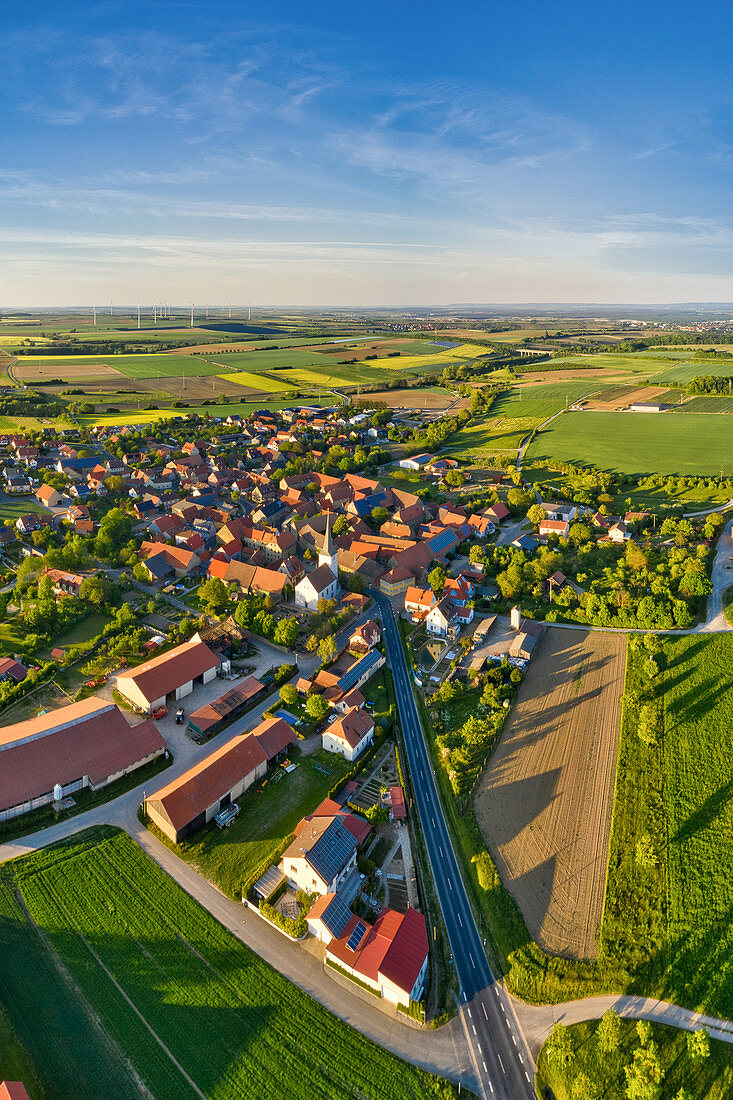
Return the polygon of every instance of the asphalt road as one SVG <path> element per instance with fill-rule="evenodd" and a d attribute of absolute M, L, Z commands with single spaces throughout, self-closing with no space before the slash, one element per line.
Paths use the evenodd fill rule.
<path fill-rule="evenodd" d="M 449 938 L 461 991 L 460 1015 L 467 1042 L 484 1097 L 495 1097 L 512 1100 L 535 1097 L 532 1060 L 509 998 L 490 970 L 447 828 L 413 692 L 406 658 L 402 647 L 397 620 L 391 602 L 379 592 L 373 591 L 373 596 L 380 610 L 389 663 L 392 670 L 411 779 L 437 893 Z"/>

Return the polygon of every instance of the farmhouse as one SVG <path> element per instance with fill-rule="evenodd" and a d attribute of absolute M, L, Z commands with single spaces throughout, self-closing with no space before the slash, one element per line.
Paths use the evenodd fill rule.
<path fill-rule="evenodd" d="M 122 697 L 135 708 L 143 712 L 148 712 L 165 703 L 169 694 L 177 701 L 193 693 L 194 683 L 206 684 L 215 678 L 223 663 L 222 658 L 201 641 L 191 640 L 116 677 L 116 687 Z"/>
<path fill-rule="evenodd" d="M 116 704 L 92 697 L 34 718 L 0 729 L 0 821 L 4 821 L 51 802 L 58 784 L 62 798 L 86 787 L 97 790 L 160 756 L 166 749 L 166 743 L 151 720 L 131 727 Z"/>
<path fill-rule="evenodd" d="M 538 527 L 538 534 L 542 537 L 553 535 L 563 538 L 567 538 L 570 527 L 569 521 L 564 520 L 546 519 L 541 521 Z"/>
<path fill-rule="evenodd" d="M 328 726 L 322 735 L 322 747 L 327 751 L 340 754 L 347 760 L 352 762 L 358 758 L 361 754 L 373 741 L 374 729 L 374 721 L 366 710 L 355 707 L 351 707 L 343 716 L 339 717 Z"/>
<path fill-rule="evenodd" d="M 201 828 L 217 814 L 264 776 L 270 763 L 283 753 L 294 737 L 292 729 L 281 719 L 269 719 L 248 733 L 237 736 L 146 800 L 146 809 L 151 821 L 176 844 Z"/>
<path fill-rule="evenodd" d="M 419 1001 L 423 995 L 428 961 L 428 940 L 425 919 L 417 910 L 409 908 L 403 915 L 387 907 L 372 926 L 347 910 L 348 918 L 345 923 L 332 919 L 330 912 L 332 903 L 325 907 L 323 898 L 319 903 L 325 911 L 317 910 L 318 901 L 309 914 L 309 926 L 319 920 L 327 927 L 326 958 L 368 985 L 391 1003 L 408 1006 L 411 1001 Z M 331 931 L 341 927 L 337 935 L 331 935 Z"/>
<path fill-rule="evenodd" d="M 357 840 L 337 816 L 315 817 L 300 830 L 295 839 L 285 851 L 280 862 L 280 868 L 286 876 L 289 884 L 295 890 L 301 889 L 320 895 L 337 892 L 356 865 L 357 851 Z"/>

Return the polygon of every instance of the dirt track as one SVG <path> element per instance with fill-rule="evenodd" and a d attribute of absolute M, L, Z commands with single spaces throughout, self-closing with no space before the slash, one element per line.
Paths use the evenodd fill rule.
<path fill-rule="evenodd" d="M 518 903 L 532 938 L 550 953 L 576 958 L 595 958 L 603 905 L 625 662 L 625 636 L 549 629 L 542 639 L 498 748 L 479 783 L 475 806 L 477 820 L 504 882 Z"/>

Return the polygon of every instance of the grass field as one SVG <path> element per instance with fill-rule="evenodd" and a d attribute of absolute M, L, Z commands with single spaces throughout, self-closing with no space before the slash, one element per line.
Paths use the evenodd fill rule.
<path fill-rule="evenodd" d="M 681 507 L 684 511 L 693 512 L 716 507 L 729 501 L 730 494 L 717 478 L 712 484 L 689 488 L 676 488 L 672 492 L 666 484 L 649 488 L 644 482 L 640 487 L 625 485 L 612 495 L 611 512 L 620 513 L 627 511 L 626 501 L 630 500 L 630 511 L 651 511 L 658 516 L 673 507 Z M 549 499 L 564 499 L 572 496 L 573 490 L 567 483 L 563 473 L 543 465 L 535 466 L 523 464 L 522 472 L 529 482 L 549 485 Z M 590 490 L 592 486 L 590 476 L 586 487 Z M 577 487 L 583 488 L 582 480 Z"/>
<path fill-rule="evenodd" d="M 0 918 L 3 930 L 3 950 L 0 954 L 0 995 L 16 1032 L 28 1051 L 48 1095 L 57 1100 L 93 1100 L 151 1094 L 159 1100 L 186 1100 L 202 1094 L 220 1100 L 240 1097 L 351 1100 L 397 1096 L 406 1098 L 449 1097 L 455 1094 L 453 1087 L 400 1061 L 342 1023 L 247 949 L 197 904 L 123 833 L 102 827 L 4 866 L 0 880 Z"/>
<path fill-rule="evenodd" d="M 631 474 L 672 473 L 679 475 L 701 475 L 730 474 L 733 469 L 733 425 L 727 418 L 690 414 L 683 416 L 666 413 L 656 414 L 621 412 L 571 412 L 562 415 L 536 435 L 527 452 L 528 461 L 545 462 L 563 461 Z"/>
<path fill-rule="evenodd" d="M 504 418 L 495 416 L 493 405 L 489 414 L 482 418 L 473 421 L 453 435 L 448 441 L 444 450 L 454 456 L 460 458 L 493 454 L 498 450 L 516 450 L 531 431 L 543 421 L 539 418 L 533 417 Z"/>
<path fill-rule="evenodd" d="M 634 1052 L 640 1045 L 636 1023 L 623 1019 L 620 1025 L 621 1041 L 617 1049 L 610 1052 L 599 1049 L 597 1037 L 598 1021 L 574 1025 L 568 1029 L 574 1055 L 566 1067 L 550 1061 L 544 1048 L 538 1060 L 538 1085 L 551 1088 L 556 1100 L 575 1100 L 580 1095 L 601 1097 L 605 1100 L 627 1100 L 627 1083 L 624 1068 L 632 1062 Z M 658 1047 L 663 1078 L 661 1093 L 657 1094 L 661 1100 L 673 1100 L 684 1087 L 688 1100 L 727 1100 L 733 1093 L 733 1045 L 711 1039 L 709 1058 L 695 1061 L 688 1054 L 686 1032 L 654 1023 L 651 1036 Z M 580 1093 L 573 1086 L 585 1074 L 596 1087 L 595 1093 Z"/>
<path fill-rule="evenodd" d="M 590 381 L 582 382 L 569 382 L 562 383 L 550 383 L 535 385 L 514 387 L 509 391 L 498 396 L 491 406 L 491 415 L 512 418 L 532 418 L 545 419 L 569 405 L 589 395 L 603 390 L 603 383 Z"/>

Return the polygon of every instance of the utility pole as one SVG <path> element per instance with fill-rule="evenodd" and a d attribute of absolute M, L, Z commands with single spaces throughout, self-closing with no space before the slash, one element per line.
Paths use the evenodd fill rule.
<path fill-rule="evenodd" d="M 141 326 L 140 313 L 140 302 L 138 302 L 137 307 L 137 329 L 139 330 Z"/>

